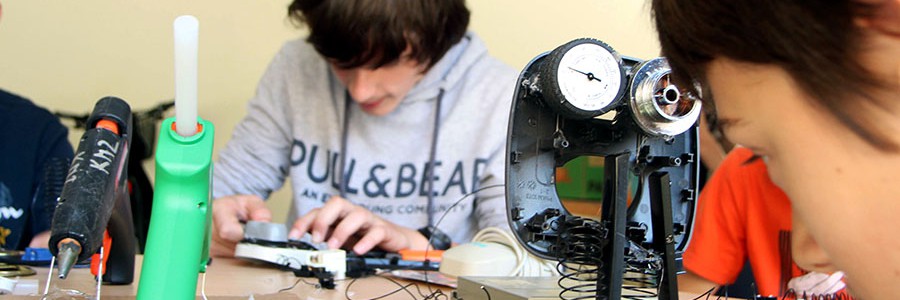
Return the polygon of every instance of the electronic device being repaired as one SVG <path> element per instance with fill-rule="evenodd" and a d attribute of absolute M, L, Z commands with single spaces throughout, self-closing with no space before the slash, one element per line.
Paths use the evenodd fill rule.
<path fill-rule="evenodd" d="M 308 272 L 309 277 L 329 278 L 340 280 L 346 278 L 346 252 L 342 250 L 320 250 L 308 243 L 301 241 L 287 239 L 287 230 L 284 224 L 249 221 L 244 225 L 244 239 L 235 247 L 235 257 L 243 259 L 258 261 L 273 264 L 287 269 Z"/>
<path fill-rule="evenodd" d="M 584 38 L 574 40 L 533 59 L 519 75 L 509 122 L 506 177 L 508 219 L 515 236 L 529 252 L 539 257 L 559 261 L 561 297 L 565 298 L 568 292 L 578 295 L 594 293 L 597 299 L 621 299 L 625 274 L 639 274 L 659 291 L 658 299 L 677 299 L 676 274 L 681 271 L 680 255 L 688 243 L 694 215 L 699 162 L 696 124 L 701 110 L 699 98 L 684 93 L 670 81 L 670 67 L 664 58 L 642 60 L 622 56 L 600 40 Z M 598 220 L 573 216 L 561 203 L 556 190 L 555 170 L 579 155 L 604 157 L 604 173 L 590 175 L 603 177 L 602 209 Z"/>
<path fill-rule="evenodd" d="M 376 270 L 420 270 L 437 271 L 439 266 L 439 262 L 426 260 L 422 261 L 404 259 L 400 254 L 371 251 L 364 255 L 356 255 L 340 249 L 326 249 L 323 243 L 315 245 L 303 240 L 288 240 L 287 235 L 287 229 L 284 224 L 252 221 L 248 221 L 244 227 L 244 239 L 235 247 L 235 257 L 242 259 L 267 263 L 285 269 L 293 271 L 296 276 L 303 277 L 314 277 L 318 279 L 321 286 L 327 288 L 334 288 L 334 280 L 341 280 L 347 277 L 356 278 L 374 274 Z"/>

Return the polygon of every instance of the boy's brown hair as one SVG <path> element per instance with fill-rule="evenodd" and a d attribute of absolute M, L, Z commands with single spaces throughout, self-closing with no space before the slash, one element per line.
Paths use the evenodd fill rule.
<path fill-rule="evenodd" d="M 455 44 L 465 35 L 469 21 L 469 12 L 463 0 L 295 0 L 289 5 L 288 14 L 291 19 L 299 24 L 305 24 L 311 29 L 307 39 L 320 54 L 342 68 L 368 67 L 373 69 L 396 62 L 409 47 L 408 57 L 414 60 L 431 67 Z"/>

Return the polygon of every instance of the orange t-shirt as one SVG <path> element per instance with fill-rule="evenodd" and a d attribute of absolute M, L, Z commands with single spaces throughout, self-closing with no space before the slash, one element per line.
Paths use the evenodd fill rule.
<path fill-rule="evenodd" d="M 804 274 L 792 261 L 790 240 L 791 220 L 791 208 L 788 196 L 769 179 L 764 162 L 760 159 L 748 163 L 753 155 L 751 151 L 745 148 L 738 147 L 731 151 L 706 185 L 700 195 L 699 205 L 691 240 L 683 256 L 684 268 L 721 286 L 733 283 L 748 258 L 752 269 L 760 296 L 783 295 L 790 279 Z"/>

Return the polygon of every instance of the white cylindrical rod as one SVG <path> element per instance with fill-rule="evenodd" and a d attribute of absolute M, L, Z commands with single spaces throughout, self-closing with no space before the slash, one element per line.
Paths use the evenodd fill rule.
<path fill-rule="evenodd" d="M 197 90 L 198 65 L 197 61 L 198 53 L 198 42 L 199 22 L 194 16 L 184 15 L 176 18 L 174 22 L 175 66 L 175 98 L 176 116 L 175 127 L 178 134 L 185 137 L 193 136 L 197 131 L 198 118 L 197 107 Z"/>

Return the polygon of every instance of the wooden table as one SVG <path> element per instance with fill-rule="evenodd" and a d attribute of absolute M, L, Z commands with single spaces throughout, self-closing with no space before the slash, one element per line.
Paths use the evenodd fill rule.
<path fill-rule="evenodd" d="M 310 278 L 297 278 L 290 272 L 278 270 L 268 265 L 259 264 L 236 259 L 224 258 L 215 258 L 206 273 L 205 294 L 210 299 L 247 299 L 252 295 L 254 299 L 264 300 L 281 299 L 327 300 L 370 299 L 393 293 L 380 299 L 424 299 L 429 293 L 429 287 L 433 291 L 439 291 L 447 296 L 436 299 L 451 299 L 453 289 L 439 286 L 401 280 L 388 277 L 372 276 L 360 279 L 348 279 L 336 282 L 336 288 L 332 290 L 316 287 L 317 280 Z M 96 284 L 88 268 L 73 269 L 66 280 L 53 278 L 51 290 L 55 288 L 81 291 L 94 297 Z M 136 294 L 140 277 L 140 264 L 143 258 L 139 255 L 136 260 L 135 273 L 135 282 L 130 285 L 104 285 L 101 289 L 102 299 L 134 299 Z M 38 274 L 25 279 L 39 279 L 39 293 L 43 292 L 49 268 L 34 268 Z M 40 294 L 29 296 L 2 296 L 2 299 L 41 299 Z M 680 299 L 694 299 L 695 294 L 680 292 Z M 203 276 L 198 281 L 197 299 L 200 299 Z M 536 299 L 553 299 L 555 295 L 534 298 Z M 404 290 L 401 285 L 413 284 Z"/>
<path fill-rule="evenodd" d="M 336 288 L 332 290 L 315 287 L 318 282 L 315 278 L 300 278 L 289 272 L 276 269 L 268 265 L 259 264 L 231 258 L 214 258 L 212 263 L 207 267 L 205 293 L 209 299 L 247 299 L 252 295 L 254 299 L 349 299 L 370 299 L 401 290 L 383 299 L 413 299 L 410 295 L 396 284 L 384 277 L 374 276 L 355 280 L 350 278 L 336 282 Z M 96 283 L 88 268 L 72 269 L 66 280 L 53 278 L 51 290 L 57 288 L 81 291 L 95 297 Z M 101 299 L 135 299 L 140 277 L 140 265 L 142 256 L 138 256 L 136 260 L 134 283 L 130 285 L 104 285 L 101 289 Z M 39 279 L 39 293 L 43 293 L 49 268 L 34 268 L 38 274 L 25 279 Z M 40 294 L 32 296 L 2 296 L 3 299 L 40 299 Z M 431 285 L 432 290 L 439 290 L 449 296 L 453 289 Z M 412 283 L 427 294 L 429 287 L 423 283 Z M 203 284 L 203 276 L 198 280 L 197 299 L 200 299 L 201 288 Z M 412 285 L 407 289 L 419 299 L 423 298 Z M 412 282 L 397 280 L 401 284 L 409 284 Z M 55 270 L 52 276 L 56 276 Z"/>

